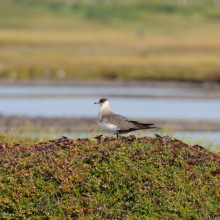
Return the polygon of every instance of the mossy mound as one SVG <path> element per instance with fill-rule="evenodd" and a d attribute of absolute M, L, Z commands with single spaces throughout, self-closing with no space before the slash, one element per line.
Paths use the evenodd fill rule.
<path fill-rule="evenodd" d="M 26 142 L 19 144 L 7 138 L 1 137 L 0 151 L 1 155 L 0 160 L 0 219 L 7 219 L 137 219 L 219 219 L 220 213 L 220 156 L 198 145 L 190 146 L 177 139 L 155 135 L 155 138 L 147 137 L 139 138 L 132 136 L 116 138 L 98 136 L 94 139 L 81 139 L 73 140 L 66 137 L 36 144 Z"/>

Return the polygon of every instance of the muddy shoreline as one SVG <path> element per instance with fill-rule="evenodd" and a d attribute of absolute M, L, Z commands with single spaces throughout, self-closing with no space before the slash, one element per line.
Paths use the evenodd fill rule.
<path fill-rule="evenodd" d="M 184 81 L 161 80 L 106 80 L 85 80 L 71 79 L 65 80 L 43 79 L 30 79 L 16 80 L 4 79 L 0 79 L 0 86 L 14 86 L 18 85 L 22 86 L 86 86 L 97 87 L 95 86 L 104 87 L 118 87 L 122 86 L 129 87 L 153 87 L 184 88 L 201 88 L 203 89 L 220 91 L 220 82 L 208 81 L 204 82 Z"/>
<path fill-rule="evenodd" d="M 146 81 L 135 81 L 125 80 L 121 81 L 117 80 L 92 80 L 88 81 L 84 80 L 47 80 L 42 79 L 32 80 L 16 80 L 16 81 L 1 79 L 0 82 L 0 86 L 35 86 L 39 87 L 41 86 L 56 87 L 60 86 L 77 87 L 117 87 L 138 88 L 143 87 L 166 88 L 170 88 L 199 89 L 199 93 L 192 90 L 192 92 L 187 94 L 183 92 L 182 94 L 162 94 L 164 93 L 156 94 L 120 94 L 121 98 L 160 98 L 167 99 L 165 98 L 174 99 L 220 99 L 220 83 L 212 82 L 203 82 L 199 83 L 193 82 L 167 81 L 154 81 L 150 80 Z M 45 94 L 41 95 L 37 94 L 6 94 L 2 93 L 4 94 L 0 94 L 0 98 L 62 98 L 76 98 L 85 97 L 85 94 L 49 94 Z M 87 97 L 102 97 L 104 94 L 86 94 Z M 107 97 L 117 97 L 120 95 L 112 94 Z"/>
<path fill-rule="evenodd" d="M 186 95 L 188 94 L 178 95 L 173 94 L 171 95 L 160 95 L 162 94 L 154 95 L 150 95 L 146 94 L 140 95 L 129 95 L 131 94 L 126 95 L 120 94 L 120 96 L 118 95 L 113 95 L 113 94 L 106 96 L 109 98 L 113 98 L 117 97 L 124 98 L 137 98 L 156 99 L 220 99 L 220 91 L 218 92 L 210 92 L 204 93 L 206 92 L 202 92 L 199 94 L 194 94 Z M 86 95 L 87 99 L 89 96 L 90 98 L 103 97 L 103 94 L 56 94 L 52 94 L 36 95 L 32 94 L 20 95 L 21 94 L 17 95 L 13 94 L 13 95 L 4 94 L 0 94 L 0 98 L 12 99 L 21 98 L 39 98 L 43 99 L 48 98 L 84 98 Z"/>
<path fill-rule="evenodd" d="M 53 117 L 49 118 L 45 117 L 38 117 L 14 116 L 8 116 L 0 115 L 0 132 L 8 132 L 19 131 L 23 132 L 28 131 L 36 131 L 49 130 L 67 132 L 87 132 L 100 131 L 102 130 L 98 127 L 96 118 L 88 118 L 66 117 Z M 183 119 L 167 120 L 147 119 L 141 120 L 141 121 L 149 123 L 153 123 L 157 126 L 163 129 L 175 131 L 220 131 L 219 123 L 220 125 L 220 120 L 187 120 Z"/>

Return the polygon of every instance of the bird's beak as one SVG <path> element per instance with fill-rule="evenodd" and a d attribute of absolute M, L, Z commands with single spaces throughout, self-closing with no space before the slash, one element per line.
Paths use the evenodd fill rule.
<path fill-rule="evenodd" d="M 100 104 L 100 102 L 96 102 L 93 104 Z"/>

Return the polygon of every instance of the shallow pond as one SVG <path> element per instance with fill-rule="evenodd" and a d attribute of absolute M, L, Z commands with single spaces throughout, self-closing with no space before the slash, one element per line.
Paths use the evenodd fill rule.
<path fill-rule="evenodd" d="M 133 98 L 127 98 L 113 97 L 109 99 L 111 103 L 111 110 L 117 114 L 121 114 L 127 117 L 140 119 L 141 118 L 146 118 L 169 119 L 173 118 L 194 119 L 220 119 L 220 101 L 215 99 L 167 99 Z M 96 117 L 99 109 L 99 105 L 94 105 L 94 102 L 99 100 L 100 97 L 88 98 L 86 96 L 79 98 L 49 98 L 51 97 L 43 98 L 0 98 L 0 114 L 11 115 L 43 116 L 51 117 L 60 116 L 94 117 Z"/>
<path fill-rule="evenodd" d="M 112 95 L 122 96 L 137 95 L 159 95 L 157 96 L 164 95 L 172 95 L 174 94 L 180 96 L 180 97 L 185 95 L 192 96 L 203 93 L 203 89 L 193 88 L 169 88 L 147 87 L 85 87 L 77 86 L 79 87 L 59 86 L 53 86 L 55 87 L 45 86 L 0 86 L 0 95 L 56 95 L 95 95 L 93 96 L 102 95 L 108 97 Z"/>

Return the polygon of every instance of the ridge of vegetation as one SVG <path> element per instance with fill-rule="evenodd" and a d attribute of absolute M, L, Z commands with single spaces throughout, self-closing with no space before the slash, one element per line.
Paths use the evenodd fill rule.
<path fill-rule="evenodd" d="M 0 140 L 0 219 L 7 219 L 129 219 L 219 219 L 220 213 L 219 196 L 220 182 L 220 156 L 198 145 L 190 146 L 177 139 L 166 136 L 162 137 L 156 134 L 154 138 L 150 137 L 137 138 L 133 135 L 118 138 L 97 136 L 93 139 L 84 138 L 73 140 L 65 137 L 35 144 L 33 140 L 19 139 L 15 136 L 1 135 Z"/>

